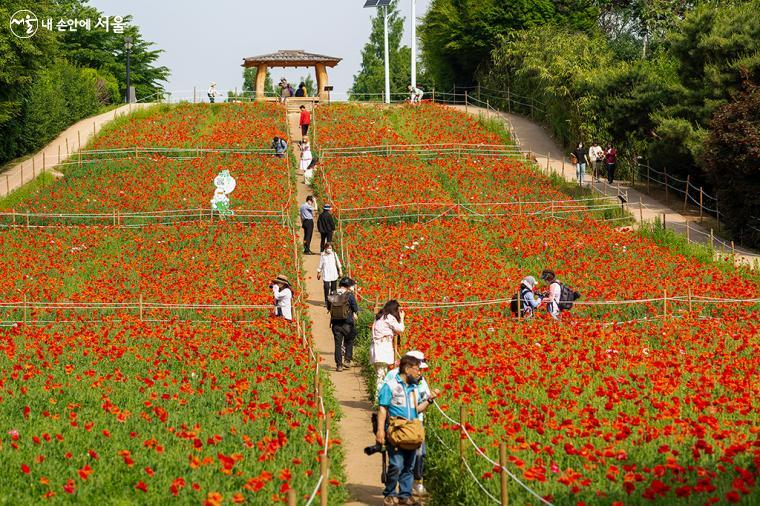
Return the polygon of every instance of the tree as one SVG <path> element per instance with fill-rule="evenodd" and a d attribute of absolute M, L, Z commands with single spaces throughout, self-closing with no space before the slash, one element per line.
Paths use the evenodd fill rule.
<path fill-rule="evenodd" d="M 496 47 L 501 36 L 506 36 L 515 31 L 552 22 L 566 29 L 587 32 L 594 28 L 599 16 L 599 8 L 590 0 L 518 0 L 506 2 L 502 0 L 483 0 L 473 1 L 451 0 L 433 0 L 419 29 L 424 65 L 435 86 L 441 88 L 449 88 L 457 84 L 472 85 L 475 81 L 476 71 L 489 63 L 491 51 Z"/>
<path fill-rule="evenodd" d="M 359 73 L 354 76 L 354 82 L 350 92 L 351 98 L 370 98 L 379 99 L 384 90 L 384 21 L 382 11 L 378 9 L 376 15 L 372 17 L 372 26 L 368 43 L 364 47 L 362 51 L 362 64 Z M 394 0 L 388 7 L 388 28 L 390 81 L 391 95 L 405 93 L 411 80 L 411 50 L 406 46 L 400 46 L 403 35 L 404 18 L 400 16 L 398 8 L 398 0 Z"/>
<path fill-rule="evenodd" d="M 70 31 L 56 32 L 61 51 L 69 61 L 83 67 L 89 67 L 114 76 L 117 80 L 120 96 L 126 96 L 126 50 L 124 46 L 126 37 L 132 37 L 132 46 L 130 50 L 130 82 L 135 88 L 137 99 L 144 98 L 163 90 L 163 84 L 169 77 L 169 69 L 164 66 L 157 66 L 156 62 L 163 51 L 153 49 L 154 44 L 144 40 L 138 26 L 131 25 L 126 27 L 123 34 L 118 34 L 112 30 L 98 29 Z M 86 0 L 56 0 L 55 17 L 97 20 L 105 15 L 99 10 L 86 4 Z M 131 22 L 132 16 L 122 16 L 125 24 Z"/>
<path fill-rule="evenodd" d="M 255 67 L 248 67 L 243 69 L 243 82 L 242 91 L 250 95 L 255 94 L 256 78 L 259 70 Z M 266 95 L 274 95 L 275 91 L 270 71 L 268 70 L 265 80 L 264 91 Z"/>
<path fill-rule="evenodd" d="M 721 213 L 725 216 L 725 222 L 733 236 L 749 246 L 760 247 L 760 87 L 747 83 L 747 90 L 736 97 L 733 101 L 718 108 L 715 113 L 710 124 L 710 134 L 707 142 L 705 172 L 716 191 Z"/>

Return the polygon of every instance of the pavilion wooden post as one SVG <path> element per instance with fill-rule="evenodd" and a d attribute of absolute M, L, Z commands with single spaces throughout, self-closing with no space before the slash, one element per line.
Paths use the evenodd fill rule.
<path fill-rule="evenodd" d="M 316 63 L 315 66 L 318 88 L 318 94 L 320 101 L 327 101 L 328 97 L 328 92 L 324 88 L 329 85 L 329 82 L 325 64 L 323 63 Z"/>
<path fill-rule="evenodd" d="M 257 71 L 255 87 L 255 100 L 259 101 L 265 99 L 265 85 L 268 68 L 266 64 L 259 64 L 257 67 Z"/>

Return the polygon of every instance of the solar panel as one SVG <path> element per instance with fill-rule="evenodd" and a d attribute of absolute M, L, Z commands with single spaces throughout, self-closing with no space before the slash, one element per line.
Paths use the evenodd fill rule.
<path fill-rule="evenodd" d="M 392 0 L 366 0 L 366 1 L 363 7 L 365 8 L 389 6 Z"/>

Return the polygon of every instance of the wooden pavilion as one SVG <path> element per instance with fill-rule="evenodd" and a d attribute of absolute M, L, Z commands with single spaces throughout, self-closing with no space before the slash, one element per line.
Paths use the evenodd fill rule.
<path fill-rule="evenodd" d="M 257 67 L 256 87 L 256 100 L 264 100 L 264 85 L 268 69 L 272 67 L 315 67 L 318 95 L 321 100 L 327 100 L 328 96 L 325 87 L 329 85 L 326 67 L 335 67 L 342 59 L 323 55 L 304 52 L 303 50 L 280 50 L 274 53 L 244 58 L 243 67 Z"/>

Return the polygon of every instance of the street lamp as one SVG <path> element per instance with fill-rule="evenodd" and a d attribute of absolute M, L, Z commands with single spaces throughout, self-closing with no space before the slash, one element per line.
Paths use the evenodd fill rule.
<path fill-rule="evenodd" d="M 132 37 L 128 36 L 124 38 L 124 47 L 126 51 L 126 88 L 125 103 L 131 103 L 131 87 L 130 64 L 131 49 L 133 46 L 133 41 Z"/>
<path fill-rule="evenodd" d="M 390 92 L 389 69 L 389 53 L 388 30 L 388 21 L 387 8 L 391 1 L 392 0 L 366 0 L 363 8 L 378 7 L 383 7 L 384 25 L 384 66 L 385 88 L 385 103 L 390 103 Z"/>

